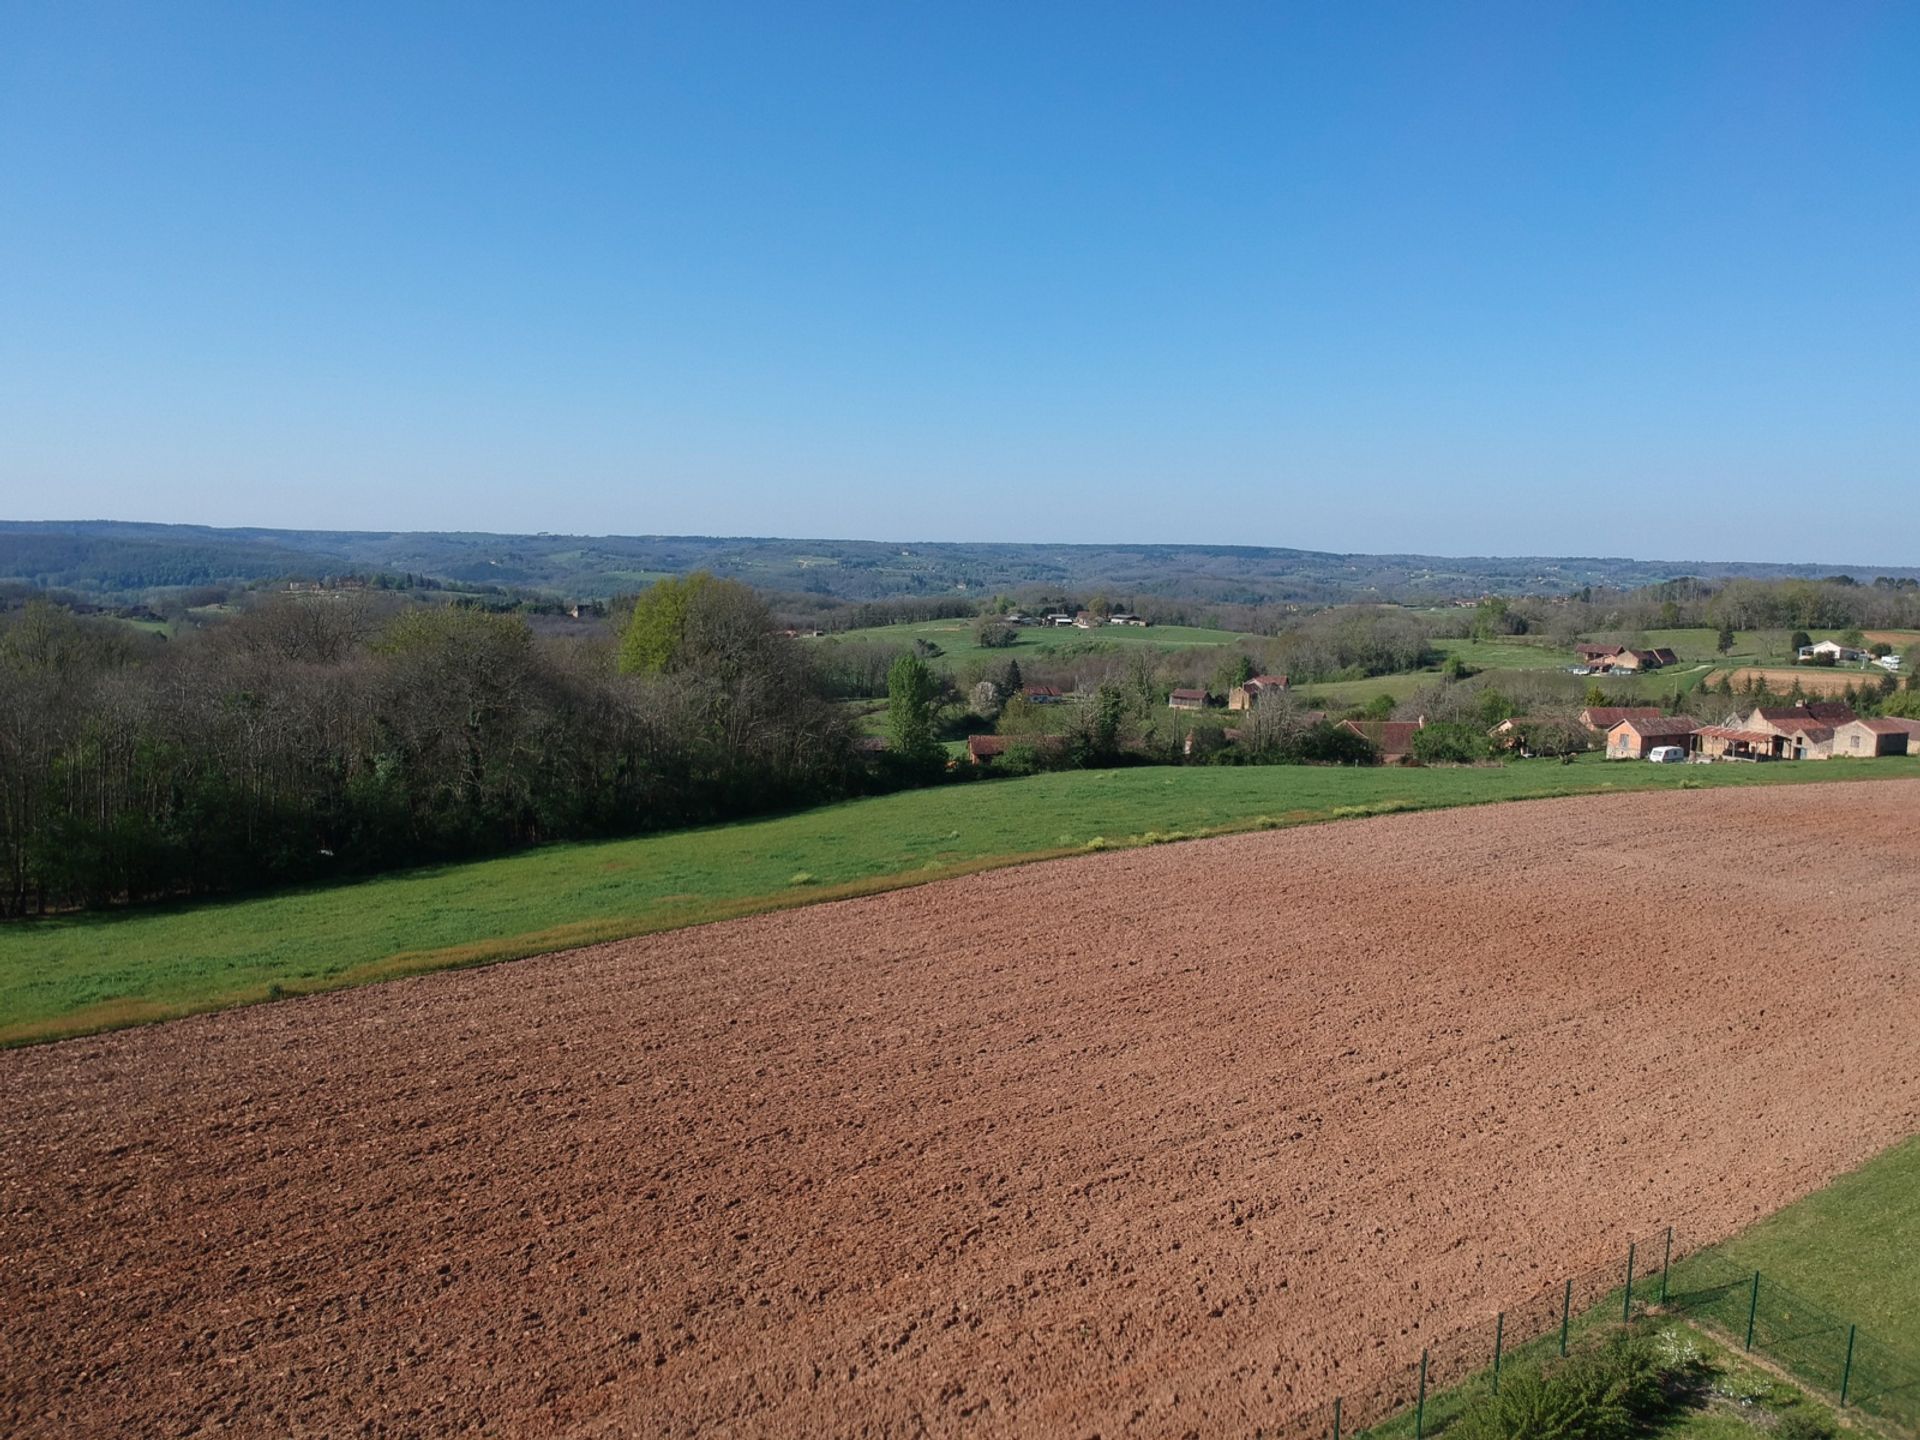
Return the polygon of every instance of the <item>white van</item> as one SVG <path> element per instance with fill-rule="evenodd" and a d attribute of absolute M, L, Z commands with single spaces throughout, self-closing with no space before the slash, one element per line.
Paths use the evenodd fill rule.
<path fill-rule="evenodd" d="M 1686 749 L 1680 746 L 1664 745 L 1654 747 L 1649 751 L 1647 758 L 1649 762 L 1658 764 L 1665 763 L 1685 763 L 1688 757 Z"/>

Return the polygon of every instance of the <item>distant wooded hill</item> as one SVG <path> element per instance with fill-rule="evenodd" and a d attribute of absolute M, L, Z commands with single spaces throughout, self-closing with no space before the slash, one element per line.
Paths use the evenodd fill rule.
<path fill-rule="evenodd" d="M 108 521 L 0 522 L 0 579 L 122 598 L 178 587 L 350 575 L 414 575 L 460 587 L 489 587 L 573 599 L 595 599 L 634 591 L 664 575 L 704 569 L 772 591 L 856 600 L 898 596 L 985 595 L 1036 584 L 1071 593 L 1103 588 L 1128 596 L 1153 595 L 1238 604 L 1379 600 L 1421 602 L 1482 595 L 1569 594 L 1587 587 L 1629 589 L 1686 576 L 1706 578 L 1920 577 L 1920 567 L 1820 564 L 1670 562 L 1600 557 L 1449 557 L 1329 553 L 1285 548 L 1226 546 L 932 543 L 653 536 L 504 535 L 473 532 L 386 532 L 237 529 Z"/>

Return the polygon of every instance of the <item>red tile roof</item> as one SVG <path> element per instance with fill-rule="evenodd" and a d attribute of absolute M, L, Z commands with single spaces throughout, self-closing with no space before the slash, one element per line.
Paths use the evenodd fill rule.
<path fill-rule="evenodd" d="M 1208 693 L 1205 689 L 1175 689 L 1171 691 L 1170 700 L 1192 700 L 1205 701 Z"/>
<path fill-rule="evenodd" d="M 1778 727 L 1792 727 L 1809 724 L 1832 726 L 1846 723 L 1856 718 L 1855 712 L 1843 703 L 1833 702 L 1813 702 L 1789 707 L 1758 707 L 1757 712 L 1763 720 Z"/>
<path fill-rule="evenodd" d="M 1691 735 L 1698 727 L 1698 723 L 1691 718 L 1656 715 L 1649 717 L 1634 717 L 1621 721 L 1609 730 L 1626 728 L 1644 738 L 1661 737 L 1675 735 Z"/>
<path fill-rule="evenodd" d="M 1413 738 L 1423 726 L 1418 722 L 1401 721 L 1347 720 L 1340 723 L 1341 727 L 1363 737 L 1375 745 L 1384 756 L 1401 756 L 1411 754 Z"/>
<path fill-rule="evenodd" d="M 1026 747 L 1042 753 L 1060 749 L 1064 744 L 1064 737 L 1053 735 L 1006 736 L 992 735 L 975 735 L 968 738 L 967 749 L 970 757 L 976 761 L 999 757 L 1016 748 Z"/>
<path fill-rule="evenodd" d="M 1733 727 L 1715 726 L 1702 726 L 1693 733 L 1706 737 L 1758 745 L 1770 745 L 1777 737 L 1770 732 L 1750 731 Z"/>
<path fill-rule="evenodd" d="M 1631 706 L 1600 706 L 1588 708 L 1583 712 L 1589 727 L 1608 731 L 1623 720 L 1653 718 L 1661 716 L 1663 712 L 1656 706 L 1635 707 Z"/>

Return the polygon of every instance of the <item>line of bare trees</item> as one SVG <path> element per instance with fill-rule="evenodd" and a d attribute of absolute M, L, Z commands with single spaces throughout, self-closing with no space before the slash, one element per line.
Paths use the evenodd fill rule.
<path fill-rule="evenodd" d="M 217 626 L 170 642 L 41 603 L 0 616 L 0 916 L 152 898 L 228 892 L 354 874 L 563 838 L 619 834 L 709 821 L 842 795 L 861 782 L 842 712 L 819 697 L 801 648 L 778 634 L 750 595 L 747 615 L 709 643 L 733 647 L 727 656 L 689 655 L 672 668 L 628 674 L 611 629 L 576 639 L 538 636 L 520 616 L 337 594 L 279 598 Z"/>

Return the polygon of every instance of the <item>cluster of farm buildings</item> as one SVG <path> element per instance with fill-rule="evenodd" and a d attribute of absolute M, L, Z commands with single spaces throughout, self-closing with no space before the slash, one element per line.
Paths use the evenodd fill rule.
<path fill-rule="evenodd" d="M 1791 706 L 1756 706 L 1752 711 L 1730 714 L 1719 724 L 1707 725 L 1689 717 L 1667 715 L 1652 707 L 1619 709 L 1610 714 L 1598 707 L 1583 713 L 1583 720 L 1596 730 L 1602 728 L 1587 717 L 1599 716 L 1604 726 L 1606 759 L 1645 759 L 1663 747 L 1678 748 L 1690 759 L 1751 761 L 1881 757 L 1920 754 L 1920 721 L 1891 717 L 1862 717 L 1840 702 L 1810 702 Z"/>
<path fill-rule="evenodd" d="M 1006 624 L 1020 626 L 1069 627 L 1092 630 L 1102 624 L 1145 628 L 1152 623 L 1135 613 L 1122 611 L 1107 612 L 1104 616 L 1086 610 L 1073 612 L 1053 612 L 1038 617 L 1015 611 L 999 617 Z"/>
<path fill-rule="evenodd" d="M 1577 661 L 1572 673 L 1586 675 L 1647 673 L 1677 663 L 1677 655 L 1669 648 L 1635 649 L 1619 645 L 1583 643 L 1575 646 Z"/>

